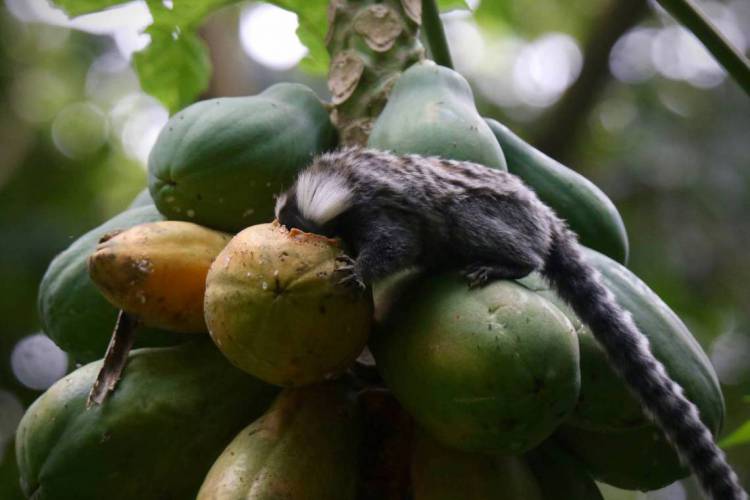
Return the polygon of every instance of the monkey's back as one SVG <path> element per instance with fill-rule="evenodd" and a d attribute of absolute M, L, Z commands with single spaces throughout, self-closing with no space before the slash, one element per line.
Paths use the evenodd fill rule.
<path fill-rule="evenodd" d="M 346 178 L 346 182 L 354 194 L 352 209 L 356 220 L 377 215 L 396 224 L 405 225 L 421 239 L 426 262 L 441 262 L 458 259 L 459 265 L 471 260 L 493 260 L 502 255 L 527 261 L 532 258 L 536 263 L 545 256 L 551 242 L 551 234 L 558 221 L 553 212 L 518 178 L 511 174 L 474 163 L 413 155 L 396 155 L 381 151 L 353 148 L 326 154 L 317 161 L 317 168 L 334 170 Z"/>

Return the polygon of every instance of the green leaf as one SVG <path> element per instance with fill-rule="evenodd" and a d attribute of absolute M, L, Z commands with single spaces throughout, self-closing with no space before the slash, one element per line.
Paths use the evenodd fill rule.
<path fill-rule="evenodd" d="M 325 40 L 328 24 L 327 16 L 328 0 L 270 0 L 269 3 L 297 14 L 299 23 L 297 34 L 303 44 L 307 47 L 309 52 L 300 65 L 305 71 L 312 73 L 323 74 L 328 70 L 329 62 L 329 55 L 325 46 Z"/>
<path fill-rule="evenodd" d="M 469 9 L 469 7 L 465 0 L 438 0 L 437 4 L 440 11 L 447 11 L 461 9 Z"/>
<path fill-rule="evenodd" d="M 172 29 L 162 26 L 153 25 L 146 30 L 151 36 L 151 43 L 147 48 L 134 54 L 134 63 L 143 90 L 160 100 L 172 113 L 193 102 L 198 95 L 207 88 L 210 77 L 211 67 L 206 46 L 194 32 L 176 27 Z"/>
<path fill-rule="evenodd" d="M 53 5 L 61 8 L 67 14 L 72 17 L 99 11 L 121 4 L 127 3 L 132 0 L 49 0 Z"/>
<path fill-rule="evenodd" d="M 230 4 L 237 3 L 238 0 L 174 0 L 171 8 L 165 6 L 163 0 L 146 0 L 154 20 L 154 25 L 175 26 L 193 29 L 203 22 L 204 19 L 213 11 Z"/>
<path fill-rule="evenodd" d="M 726 437 L 719 443 L 721 447 L 726 448 L 750 442 L 750 419 L 741 426 L 730 435 Z"/>

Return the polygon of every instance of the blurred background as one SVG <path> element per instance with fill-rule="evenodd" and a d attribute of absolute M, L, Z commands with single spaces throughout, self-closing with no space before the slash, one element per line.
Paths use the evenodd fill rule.
<path fill-rule="evenodd" d="M 728 408 L 725 434 L 735 430 L 750 418 L 750 180 L 750 100 L 693 37 L 652 2 L 586 0 L 472 0 L 472 10 L 453 11 L 443 15 L 456 68 L 470 80 L 483 114 L 503 121 L 543 151 L 588 176 L 611 197 L 623 215 L 631 239 L 630 267 L 682 317 L 709 355 L 722 382 Z M 0 499 L 20 499 L 12 447 L 13 432 L 25 408 L 45 389 L 75 365 L 41 333 L 36 308 L 37 287 L 50 260 L 83 233 L 124 209 L 145 185 L 147 154 L 170 113 L 141 90 L 130 64 L 133 53 L 149 44 L 142 31 L 152 20 L 144 1 L 71 20 L 42 0 L 6 0 L 0 9 Z M 260 2 L 245 2 L 220 10 L 209 18 L 199 32 L 210 48 L 213 76 L 205 97 L 255 94 L 276 81 L 303 81 L 328 98 L 323 75 L 305 74 L 294 68 L 306 52 L 295 35 L 296 15 Z M 700 1 L 701 7 L 736 46 L 747 52 L 750 47 L 750 1 Z M 699 499 L 690 480 L 647 494 L 606 490 L 607 499 Z M 750 482 L 750 444 L 727 450 L 747 486 Z"/>

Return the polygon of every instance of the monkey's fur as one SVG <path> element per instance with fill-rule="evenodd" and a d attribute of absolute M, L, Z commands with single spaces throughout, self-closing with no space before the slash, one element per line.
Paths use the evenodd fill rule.
<path fill-rule="evenodd" d="M 517 279 L 538 269 L 587 325 L 605 349 L 613 365 L 698 478 L 706 494 L 714 500 L 737 500 L 747 498 L 708 429 L 700 421 L 697 408 L 683 396 L 682 388 L 672 381 L 651 353 L 647 339 L 600 281 L 599 275 L 583 258 L 575 234 L 516 176 L 472 163 L 409 155 L 400 156 L 378 151 L 354 148 L 323 154 L 301 173 L 294 185 L 277 200 L 276 217 L 287 227 L 341 238 L 357 258 L 343 266 L 345 283 L 362 287 L 407 267 L 416 266 L 426 269 L 461 268 L 472 286 L 481 286 L 493 279 Z"/>

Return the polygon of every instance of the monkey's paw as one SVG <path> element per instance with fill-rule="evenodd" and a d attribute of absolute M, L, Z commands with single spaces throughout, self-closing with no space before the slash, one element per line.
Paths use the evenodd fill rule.
<path fill-rule="evenodd" d="M 356 261 L 347 255 L 342 255 L 335 258 L 337 265 L 334 270 L 334 275 L 339 278 L 336 284 L 353 289 L 360 292 L 364 292 L 367 288 L 366 283 L 358 273 L 355 266 Z"/>
<path fill-rule="evenodd" d="M 481 265 L 470 265 L 463 269 L 462 274 L 467 281 L 470 289 L 472 289 L 484 287 L 493 277 L 493 268 Z"/>

